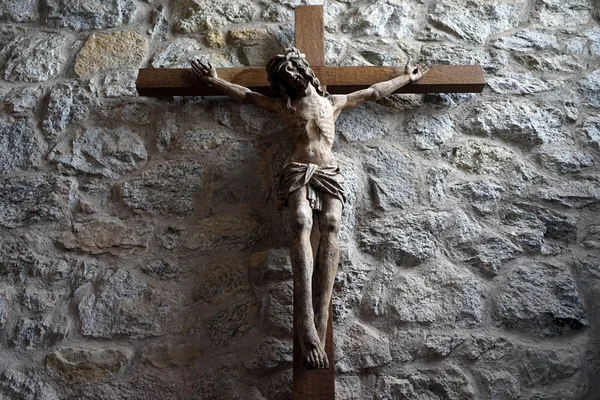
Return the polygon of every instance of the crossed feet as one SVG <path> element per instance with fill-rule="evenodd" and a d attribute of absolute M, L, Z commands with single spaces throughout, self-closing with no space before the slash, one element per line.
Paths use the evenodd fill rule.
<path fill-rule="evenodd" d="M 298 322 L 298 334 L 300 346 L 303 357 L 303 367 L 306 369 L 329 369 L 329 363 L 327 355 L 325 351 L 325 332 L 321 335 L 324 340 L 320 340 L 315 324 L 311 321 Z"/>

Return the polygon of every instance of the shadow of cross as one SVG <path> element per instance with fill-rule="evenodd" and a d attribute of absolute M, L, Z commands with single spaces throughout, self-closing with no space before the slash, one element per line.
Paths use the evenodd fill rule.
<path fill-rule="evenodd" d="M 367 88 L 376 83 L 389 80 L 405 73 L 404 66 L 393 67 L 371 66 L 325 66 L 323 7 L 324 6 L 297 6 L 295 12 L 295 47 L 305 54 L 307 60 L 320 81 L 330 94 L 345 94 Z M 296 327 L 296 304 L 294 304 L 293 400 L 335 400 L 333 349 L 333 311 L 330 303 L 326 345 L 326 353 L 330 361 L 328 369 L 307 370 L 302 368 L 302 360 Z M 190 67 L 189 69 L 140 69 L 136 83 L 137 89 L 140 96 L 160 97 L 165 96 L 202 96 L 223 95 L 220 91 L 201 82 Z M 485 82 L 481 66 L 476 65 L 432 67 L 424 77 L 400 88 L 394 93 L 479 93 L 484 89 Z M 253 91 L 274 97 L 278 95 L 270 88 L 265 67 L 217 68 L 217 75 L 225 80 L 248 88 Z"/>

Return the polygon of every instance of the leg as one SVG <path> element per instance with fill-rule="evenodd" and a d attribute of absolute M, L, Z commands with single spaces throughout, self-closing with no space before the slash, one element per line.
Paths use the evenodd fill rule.
<path fill-rule="evenodd" d="M 313 302 L 315 313 L 315 322 L 321 345 L 324 350 L 325 347 L 326 334 L 329 315 L 329 308 L 335 276 L 339 261 L 339 242 L 338 235 L 341 224 L 342 206 L 342 202 L 334 196 L 324 194 L 323 207 L 319 216 L 319 223 L 321 235 L 315 267 L 313 282 Z"/>
<path fill-rule="evenodd" d="M 295 300 L 297 320 L 296 329 L 305 364 L 309 368 L 323 368 L 327 362 L 327 356 L 321 347 L 314 320 L 314 310 L 312 300 L 312 278 L 314 266 L 314 259 L 311 244 L 311 233 L 313 222 L 312 216 L 313 212 L 306 197 L 306 188 L 303 187 L 289 195 L 288 202 L 290 212 L 292 236 L 292 242 L 290 252 L 293 271 L 294 296 Z"/>

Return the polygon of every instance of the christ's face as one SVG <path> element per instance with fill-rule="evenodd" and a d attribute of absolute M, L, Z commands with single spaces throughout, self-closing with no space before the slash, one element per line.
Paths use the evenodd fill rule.
<path fill-rule="evenodd" d="M 297 96 L 303 93 L 305 93 L 310 83 L 300 72 L 293 64 L 288 62 L 284 67 L 279 70 L 278 75 L 279 80 L 293 93 Z"/>

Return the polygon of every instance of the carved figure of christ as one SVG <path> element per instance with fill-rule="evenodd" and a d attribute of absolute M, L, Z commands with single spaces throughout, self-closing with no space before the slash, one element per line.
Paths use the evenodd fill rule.
<path fill-rule="evenodd" d="M 334 123 L 342 111 L 347 110 L 367 101 L 375 101 L 422 77 L 428 70 L 427 66 L 406 66 L 405 74 L 352 93 L 341 95 L 330 95 L 321 88 L 319 82 L 305 58 L 296 48 L 290 48 L 282 55 L 275 55 L 267 65 L 268 78 L 272 88 L 282 98 L 273 98 L 252 91 L 245 87 L 231 83 L 218 77 L 216 71 L 209 63 L 198 60 L 192 62 L 192 68 L 202 82 L 210 85 L 239 102 L 253 104 L 278 115 L 288 129 L 294 144 L 292 152 L 287 159 L 278 198 L 279 207 L 287 205 L 290 211 L 292 238 L 290 253 L 293 271 L 295 303 L 298 309 L 297 333 L 305 367 L 311 369 L 329 368 L 329 361 L 325 349 L 326 334 L 329 315 L 329 306 L 339 259 L 338 233 L 340 228 L 344 198 L 342 176 L 332 151 L 335 133 Z"/>

